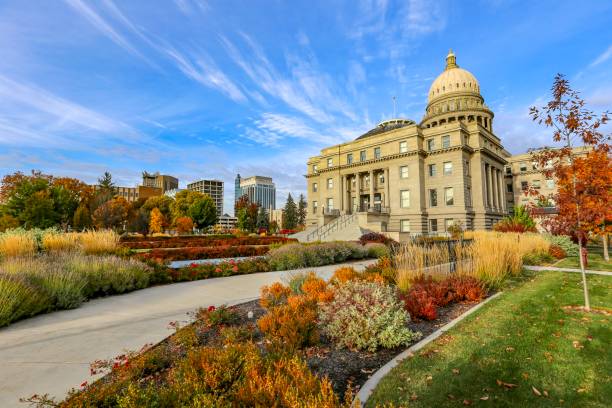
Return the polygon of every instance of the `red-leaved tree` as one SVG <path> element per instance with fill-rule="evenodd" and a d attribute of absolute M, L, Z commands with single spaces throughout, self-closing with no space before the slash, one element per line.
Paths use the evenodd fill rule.
<path fill-rule="evenodd" d="M 552 89 L 553 99 L 545 106 L 540 108 L 532 107 L 529 112 L 533 120 L 553 129 L 553 140 L 564 145 L 558 149 L 548 148 L 532 153 L 532 157 L 547 178 L 555 178 L 558 190 L 554 198 L 558 211 L 557 216 L 543 219 L 544 228 L 575 236 L 578 240 L 581 255 L 589 234 L 609 233 L 612 226 L 612 212 L 610 204 L 612 200 L 612 165 L 610 161 L 610 145 L 611 135 L 602 132 L 600 127 L 608 122 L 608 111 L 598 115 L 585 107 L 585 103 L 577 91 L 571 88 L 568 80 L 563 75 L 559 74 L 555 77 Z M 590 309 L 589 296 L 583 257 L 580 258 L 586 311 Z M 574 148 L 578 144 L 586 146 L 586 152 L 576 152 Z"/>

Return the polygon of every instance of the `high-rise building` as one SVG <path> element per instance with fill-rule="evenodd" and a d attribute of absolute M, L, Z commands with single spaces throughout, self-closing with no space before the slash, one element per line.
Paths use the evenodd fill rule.
<path fill-rule="evenodd" d="M 201 180 L 194 182 L 187 185 L 188 190 L 200 192 L 208 195 L 214 200 L 217 211 L 217 214 L 220 218 L 223 214 L 223 205 L 224 185 L 223 181 L 217 180 Z"/>
<path fill-rule="evenodd" d="M 238 199 L 242 196 L 242 194 L 240 186 L 241 178 L 240 174 L 237 174 L 236 178 L 235 179 L 234 199 L 234 203 L 236 203 Z M 234 210 L 234 216 L 237 216 L 235 207 Z"/>
<path fill-rule="evenodd" d="M 152 174 L 145 171 L 142 174 L 143 182 L 142 180 L 142 185 L 148 187 L 155 187 L 161 189 L 162 193 L 164 193 L 169 190 L 176 189 L 178 188 L 179 183 L 178 179 L 172 176 L 166 175 L 162 175 L 158 172 Z"/>
<path fill-rule="evenodd" d="M 271 177 L 259 176 L 253 176 L 242 179 L 238 173 L 235 183 L 235 200 L 238 200 L 241 196 L 246 195 L 252 203 L 256 203 L 267 210 L 272 210 L 276 208 L 276 188 Z"/>

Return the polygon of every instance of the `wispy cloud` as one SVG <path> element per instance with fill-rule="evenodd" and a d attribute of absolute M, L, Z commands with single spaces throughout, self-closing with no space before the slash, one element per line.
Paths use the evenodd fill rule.
<path fill-rule="evenodd" d="M 608 60 L 612 57 L 612 45 L 610 45 L 606 50 L 597 57 L 594 61 L 590 63 L 589 67 L 594 67 L 603 63 Z"/>
<path fill-rule="evenodd" d="M 174 60 L 179 68 L 184 74 L 203 85 L 210 88 L 217 89 L 236 102 L 245 102 L 247 98 L 234 82 L 218 68 L 212 59 L 203 52 L 196 53 L 192 53 L 190 57 L 182 53 L 171 47 L 168 46 L 163 49 L 169 57 Z"/>
<path fill-rule="evenodd" d="M 195 10 L 199 10 L 200 12 L 204 12 L 208 11 L 210 7 L 206 1 L 200 0 L 174 0 L 175 3 L 179 10 L 186 15 L 191 15 Z"/>

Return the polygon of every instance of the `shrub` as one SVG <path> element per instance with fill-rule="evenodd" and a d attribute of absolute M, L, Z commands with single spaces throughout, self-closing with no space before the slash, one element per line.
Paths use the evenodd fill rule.
<path fill-rule="evenodd" d="M 327 242 L 327 243 L 305 244 L 290 244 L 277 248 L 271 250 L 268 255 L 269 263 L 273 270 L 284 270 L 311 267 L 331 264 L 343 262 L 349 259 L 362 259 L 368 256 L 368 250 L 359 244 L 351 242 Z"/>
<path fill-rule="evenodd" d="M 566 257 L 567 255 L 563 248 L 555 244 L 551 244 L 551 245 L 549 249 L 549 254 L 553 257 L 557 259 L 562 259 Z"/>
<path fill-rule="evenodd" d="M 557 246 L 564 250 L 567 256 L 572 257 L 577 257 L 579 254 L 579 248 L 577 244 L 572 241 L 571 237 L 564 235 L 559 235 L 543 234 L 544 238 L 552 244 Z"/>
<path fill-rule="evenodd" d="M 318 277 L 315 273 L 311 272 L 307 277 L 303 283 L 301 289 L 303 293 L 307 298 L 312 300 L 316 302 L 328 302 L 332 300 L 334 295 L 333 289 L 322 279 Z"/>
<path fill-rule="evenodd" d="M 523 255 L 522 260 L 523 264 L 528 265 L 541 265 L 551 263 L 555 260 L 553 257 L 548 251 L 544 251 L 538 250 L 539 251 L 534 251 L 527 253 Z"/>
<path fill-rule="evenodd" d="M 39 289 L 20 277 L 13 274 L 4 273 L 0 273 L 0 327 L 7 325 L 14 321 L 40 313 L 48 309 L 49 301 L 48 296 Z"/>
<path fill-rule="evenodd" d="M 389 247 L 383 244 L 371 243 L 365 245 L 365 249 L 367 252 L 367 256 L 371 258 L 379 258 L 386 257 L 390 256 L 390 252 Z"/>
<path fill-rule="evenodd" d="M 309 274 L 305 272 L 295 272 L 290 274 L 288 284 L 289 288 L 290 287 L 293 294 L 299 295 L 303 294 L 302 287 L 303 283 L 308 278 Z"/>
<path fill-rule="evenodd" d="M 148 252 L 135 254 L 140 259 L 152 259 L 162 261 L 168 261 L 191 260 L 243 257 L 262 256 L 269 252 L 269 246 L 221 246 L 205 247 L 169 248 L 153 249 Z"/>
<path fill-rule="evenodd" d="M 349 281 L 359 279 L 360 275 L 354 268 L 350 267 L 343 267 L 335 270 L 335 271 L 330 280 L 332 282 L 336 283 L 341 284 L 345 283 Z"/>
<path fill-rule="evenodd" d="M 318 341 L 319 337 L 317 326 L 317 311 L 316 304 L 313 300 L 303 296 L 292 296 L 287 299 L 287 303 L 270 309 L 267 314 L 260 318 L 257 323 L 259 328 L 269 340 L 278 347 L 289 350 L 295 350 L 307 346 L 315 345 Z"/>
<path fill-rule="evenodd" d="M 410 315 L 411 318 L 415 320 L 421 319 L 426 320 L 435 320 L 437 317 L 437 306 L 434 297 L 429 294 L 423 287 L 411 288 L 408 294 L 402 296 L 405 308 Z"/>
<path fill-rule="evenodd" d="M 276 282 L 269 286 L 263 286 L 260 291 L 261 291 L 260 300 L 259 302 L 262 307 L 266 309 L 271 309 L 287 303 L 288 298 L 292 293 L 292 289 L 278 282 Z"/>
<path fill-rule="evenodd" d="M 324 333 L 332 339 L 338 347 L 346 347 L 352 349 L 374 351 L 379 347 L 391 348 L 407 344 L 416 338 L 417 334 L 409 330 L 406 326 L 409 316 L 403 308 L 396 291 L 393 287 L 370 282 L 349 281 L 337 289 L 333 300 L 326 304 L 321 305 L 320 318 Z"/>
<path fill-rule="evenodd" d="M 368 243 L 379 243 L 386 244 L 390 241 L 392 241 L 392 240 L 383 234 L 374 232 L 364 233 L 359 239 L 359 242 L 363 245 L 367 244 Z"/>
<path fill-rule="evenodd" d="M 453 294 L 452 295 L 452 302 L 458 302 L 465 301 L 472 302 L 482 300 L 486 295 L 486 291 L 483 285 L 476 278 L 469 276 L 463 276 L 460 275 L 456 276 L 451 276 L 443 282 Z M 440 304 L 438 305 L 442 306 L 444 305 Z"/>
<path fill-rule="evenodd" d="M 233 308 L 223 305 L 219 307 L 211 306 L 207 308 L 201 308 L 197 311 L 196 315 L 198 319 L 204 322 L 208 327 L 212 327 L 220 325 L 225 325 L 232 324 L 238 321 L 239 317 L 237 313 Z"/>

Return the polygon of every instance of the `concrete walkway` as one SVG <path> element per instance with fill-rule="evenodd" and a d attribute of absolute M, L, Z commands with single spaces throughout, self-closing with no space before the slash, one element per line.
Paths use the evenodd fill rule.
<path fill-rule="evenodd" d="M 299 271 L 290 271 L 262 273 L 179 283 L 149 288 L 123 295 L 91 300 L 78 309 L 55 312 L 21 321 L 0 330 L 0 407 L 25 406 L 17 401 L 22 397 L 28 397 L 34 394 L 48 394 L 59 399 L 63 398 L 68 390 L 94 378 L 89 375 L 89 363 L 95 360 L 112 358 L 127 350 L 137 350 L 147 343 L 157 343 L 172 333 L 168 326 L 171 321 L 190 321 L 188 313 L 200 307 L 238 304 L 257 297 L 261 286 L 285 279 L 288 275 Z M 374 260 L 304 269 L 300 271 L 314 271 L 326 280 L 340 266 L 350 265 L 360 270 Z"/>
<path fill-rule="evenodd" d="M 534 266 L 524 265 L 523 267 L 528 270 L 537 271 L 557 271 L 562 272 L 581 273 L 581 269 L 569 268 L 561 268 L 549 266 Z M 612 272 L 605 271 L 591 270 L 584 270 L 588 274 L 592 274 L 608 276 L 612 276 Z"/>

